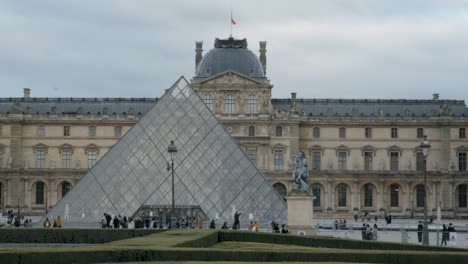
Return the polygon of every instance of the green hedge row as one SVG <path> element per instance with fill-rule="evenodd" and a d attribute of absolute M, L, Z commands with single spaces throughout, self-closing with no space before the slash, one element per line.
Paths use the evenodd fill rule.
<path fill-rule="evenodd" d="M 460 248 L 429 246 L 425 246 L 410 244 L 395 243 L 389 242 L 368 241 L 323 237 L 298 236 L 281 234 L 248 232 L 238 231 L 219 231 L 219 242 L 227 241 L 248 242 L 279 244 L 304 246 L 313 247 L 333 248 L 350 249 L 361 249 L 384 250 L 420 251 L 449 251 L 468 252 L 467 250 Z"/>
<path fill-rule="evenodd" d="M 222 250 L 178 248 L 176 249 L 144 250 L 140 249 L 103 250 L 89 251 L 84 250 L 54 251 L 48 251 L 40 252 L 31 250 L 26 252 L 0 252 L 0 263 L 33 263 L 37 264 L 72 263 L 128 262 L 151 261 L 237 261 L 260 262 L 284 262 L 288 261 L 305 262 L 324 262 L 328 261 L 343 262 L 368 263 L 396 263 L 403 264 L 407 263 L 418 264 L 453 263 L 468 263 L 468 255 L 459 253 L 437 252 L 438 253 L 422 252 L 413 252 L 377 251 L 369 253 L 359 251 L 353 252 L 338 252 L 330 254 L 329 252 L 292 252 L 236 251 Z"/>
<path fill-rule="evenodd" d="M 181 243 L 177 244 L 176 247 L 198 248 L 206 248 L 211 247 L 219 243 L 219 232 L 214 232 L 212 233 L 207 235 L 200 238 L 191 240 Z"/>
<path fill-rule="evenodd" d="M 153 229 L 67 229 L 58 229 L 26 228 L 0 228 L 0 243 L 50 243 L 95 244 L 111 242 L 112 241 L 145 236 L 163 231 L 165 230 Z"/>

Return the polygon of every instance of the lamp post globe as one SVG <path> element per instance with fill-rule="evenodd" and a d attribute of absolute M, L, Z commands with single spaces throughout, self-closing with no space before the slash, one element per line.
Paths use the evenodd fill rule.
<path fill-rule="evenodd" d="M 175 204 L 174 185 L 174 161 L 175 155 L 177 152 L 177 148 L 175 145 L 173 139 L 172 141 L 171 139 L 170 144 L 168 147 L 168 151 L 170 155 L 171 162 L 170 165 L 168 163 L 168 170 L 170 167 L 171 171 L 172 189 L 172 206 L 171 204 L 172 213 L 175 213 Z"/>
<path fill-rule="evenodd" d="M 428 230 L 427 209 L 427 159 L 431 146 L 428 141 L 427 139 L 427 135 L 424 135 L 423 140 L 420 144 L 420 146 L 419 146 L 422 151 L 423 156 L 424 160 L 424 219 L 423 234 L 422 241 L 423 245 L 429 245 L 429 234 Z"/>

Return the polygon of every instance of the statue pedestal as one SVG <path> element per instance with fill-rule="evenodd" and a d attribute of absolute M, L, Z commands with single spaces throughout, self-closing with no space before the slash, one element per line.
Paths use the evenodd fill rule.
<path fill-rule="evenodd" d="M 301 235 L 314 235 L 315 233 L 313 225 L 313 197 L 309 193 L 305 192 L 300 192 L 295 190 L 290 192 L 287 198 L 288 214 L 288 224 L 290 227 L 290 234 Z"/>

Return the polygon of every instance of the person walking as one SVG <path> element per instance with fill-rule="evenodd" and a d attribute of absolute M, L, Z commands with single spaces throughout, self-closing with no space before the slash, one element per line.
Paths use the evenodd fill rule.
<path fill-rule="evenodd" d="M 373 231 L 373 240 L 377 241 L 378 229 L 378 228 L 377 224 L 374 224 Z"/>
<path fill-rule="evenodd" d="M 197 219 L 197 226 L 200 230 L 201 229 L 203 228 L 203 220 L 200 214 L 198 214 Z"/>
<path fill-rule="evenodd" d="M 232 229 L 235 230 L 240 229 L 240 223 L 239 216 L 243 213 L 239 212 L 236 211 L 234 215 L 234 223 Z"/>
<path fill-rule="evenodd" d="M 418 242 L 421 243 L 422 241 L 422 236 L 423 226 L 421 221 L 419 221 L 419 223 L 417 227 L 418 232 L 417 230 Z"/>
<path fill-rule="evenodd" d="M 362 239 L 362 240 L 366 240 L 366 226 L 364 223 L 361 229 Z"/>
<path fill-rule="evenodd" d="M 445 246 L 447 246 L 447 241 L 449 237 L 449 234 L 448 229 L 445 224 L 443 224 L 442 235 L 441 245 L 442 247 L 445 243 Z"/>
<path fill-rule="evenodd" d="M 58 216 L 56 220 L 56 226 L 57 228 L 61 228 L 62 226 L 62 222 L 60 216 Z"/>

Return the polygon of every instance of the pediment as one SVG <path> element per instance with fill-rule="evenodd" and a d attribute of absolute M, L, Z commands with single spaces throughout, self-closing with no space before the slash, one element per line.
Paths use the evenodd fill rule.
<path fill-rule="evenodd" d="M 263 84 L 263 83 L 255 79 L 240 73 L 227 70 L 229 71 L 222 72 L 220 73 L 205 79 L 206 80 L 201 81 L 200 84 L 237 84 L 243 85 L 252 84 Z"/>

